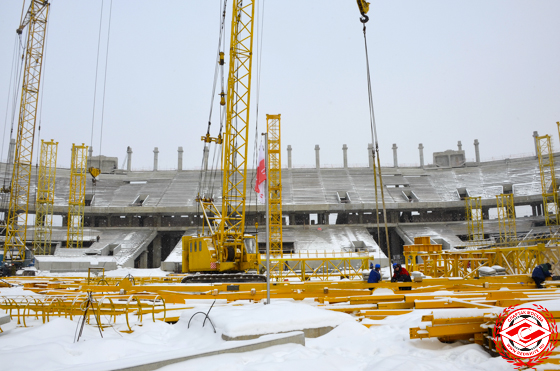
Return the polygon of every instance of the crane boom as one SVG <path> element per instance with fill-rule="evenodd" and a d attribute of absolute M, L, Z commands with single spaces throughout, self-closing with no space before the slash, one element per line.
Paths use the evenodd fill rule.
<path fill-rule="evenodd" d="M 44 44 L 49 6 L 48 1 L 32 0 L 25 17 L 18 28 L 16 33 L 21 34 L 24 28 L 28 26 L 28 32 L 25 57 L 25 64 L 17 132 L 16 146 L 11 185 L 6 237 L 4 248 L 4 261 L 20 262 L 25 260 L 26 237 L 32 162 L 35 127 L 43 58 Z"/>
<path fill-rule="evenodd" d="M 254 1 L 246 1 L 234 0 L 233 4 L 229 69 L 226 114 L 226 127 L 223 145 L 223 172 L 222 219 L 220 225 L 218 238 L 219 244 L 230 250 L 235 250 L 243 244 L 245 219 L 248 136 L 250 105 L 252 53 L 253 39 Z"/>

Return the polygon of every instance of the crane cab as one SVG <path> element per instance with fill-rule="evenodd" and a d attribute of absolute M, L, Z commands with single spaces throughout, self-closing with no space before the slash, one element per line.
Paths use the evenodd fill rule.
<path fill-rule="evenodd" d="M 259 265 L 259 260 L 260 256 L 257 251 L 257 242 L 255 236 L 245 235 L 242 246 L 226 246 L 221 253 L 216 247 L 216 244 L 213 238 L 209 236 L 202 236 L 198 237 L 192 236 L 183 236 L 182 241 L 182 272 L 186 273 L 203 272 L 234 272 L 245 271 L 251 269 L 257 270 Z"/>

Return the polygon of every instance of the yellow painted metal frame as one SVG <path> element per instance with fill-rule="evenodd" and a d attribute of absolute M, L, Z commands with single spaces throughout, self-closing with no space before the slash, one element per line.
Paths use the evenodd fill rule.
<path fill-rule="evenodd" d="M 7 220 L 6 240 L 4 246 L 4 261 L 24 261 L 25 255 L 27 232 L 27 225 L 34 139 L 38 100 L 39 96 L 44 45 L 49 6 L 49 2 L 36 0 L 32 0 L 28 10 L 23 21 L 18 29 L 19 35 L 27 25 L 28 30 L 19 117 L 17 131 L 17 135 L 10 194 L 9 208 Z"/>
<path fill-rule="evenodd" d="M 468 239 L 471 241 L 478 241 L 484 239 L 483 220 L 483 216 L 481 202 L 481 197 L 465 197 L 466 218 L 468 227 Z"/>
<path fill-rule="evenodd" d="M 513 194 L 502 194 L 496 195 L 497 203 L 497 210 L 499 225 L 501 242 L 512 242 L 517 240 L 514 199 Z"/>
<path fill-rule="evenodd" d="M 83 248 L 83 223 L 85 200 L 87 165 L 87 154 L 88 146 L 84 145 L 77 145 L 73 144 L 72 149 L 72 153 L 70 177 L 70 185 L 68 207 L 67 232 L 67 248 Z"/>
<path fill-rule="evenodd" d="M 283 252 L 282 229 L 282 192 L 281 169 L 281 114 L 276 115 L 266 115 L 267 121 L 268 145 L 268 202 L 268 211 L 269 227 L 268 234 L 270 250 L 271 255 L 282 258 Z"/>
<path fill-rule="evenodd" d="M 270 264 L 270 275 L 272 280 L 281 281 L 292 278 L 302 281 L 306 281 L 316 279 L 322 281 L 326 281 L 338 278 L 342 278 L 363 280 L 363 272 L 368 269 L 368 264 L 373 258 L 368 254 L 344 253 L 313 252 L 309 253 L 286 254 L 282 257 L 271 257 Z M 266 269 L 266 258 L 261 257 L 260 262 L 261 269 Z"/>
<path fill-rule="evenodd" d="M 419 271 L 431 277 L 462 277 L 473 278 L 478 276 L 478 272 L 481 267 L 490 267 L 498 265 L 506 269 L 507 274 L 530 274 L 536 266 L 545 262 L 550 262 L 553 266 L 552 272 L 560 272 L 560 247 L 546 247 L 543 243 L 536 246 L 482 249 L 474 250 L 463 250 L 430 252 L 410 251 L 404 251 L 407 271 Z"/>
<path fill-rule="evenodd" d="M 558 188 L 556 183 L 553 151 L 550 134 L 536 137 L 540 174 L 544 213 L 546 225 L 554 225 L 558 224 L 557 216 L 559 211 L 558 202 Z"/>
<path fill-rule="evenodd" d="M 51 141 L 46 142 L 42 139 L 41 144 L 40 160 L 38 171 L 38 180 L 36 205 L 35 226 L 33 246 L 34 255 L 47 255 L 51 253 L 52 225 L 55 189 L 56 169 L 58 142 Z"/>

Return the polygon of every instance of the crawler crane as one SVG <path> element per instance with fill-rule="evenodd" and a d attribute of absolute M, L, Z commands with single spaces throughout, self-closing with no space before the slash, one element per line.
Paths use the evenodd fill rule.
<path fill-rule="evenodd" d="M 265 276 L 243 272 L 259 270 L 260 256 L 257 250 L 257 241 L 255 236 L 245 234 L 245 216 L 246 198 L 248 138 L 250 103 L 254 13 L 256 0 L 249 1 L 233 0 L 230 56 L 227 85 L 226 124 L 224 135 L 213 138 L 208 133 L 201 139 L 206 143 L 222 144 L 223 185 L 221 211 L 211 196 L 199 195 L 196 200 L 201 208 L 203 221 L 202 232 L 195 236 L 184 236 L 182 240 L 182 273 L 200 273 L 184 277 L 183 282 L 207 282 L 226 281 L 231 282 L 254 281 L 266 281 Z M 367 21 L 368 3 L 363 0 L 357 0 L 363 23 Z M 221 52 L 219 64 L 223 64 L 223 56 Z"/>
<path fill-rule="evenodd" d="M 182 269 L 184 273 L 200 272 L 205 274 L 185 277 L 184 282 L 197 281 L 213 281 L 226 278 L 230 281 L 253 280 L 255 275 L 238 274 L 224 276 L 222 272 L 239 273 L 259 269 L 259 256 L 255 236 L 245 235 L 245 220 L 248 144 L 253 36 L 255 0 L 247 1 L 233 0 L 230 56 L 227 86 L 226 121 L 224 137 L 210 138 L 208 134 L 202 139 L 207 143 L 211 142 L 222 143 L 223 188 L 221 211 L 216 205 L 213 198 L 200 195 L 196 200 L 201 208 L 203 220 L 202 232 L 195 236 L 184 236 L 182 242 Z"/>

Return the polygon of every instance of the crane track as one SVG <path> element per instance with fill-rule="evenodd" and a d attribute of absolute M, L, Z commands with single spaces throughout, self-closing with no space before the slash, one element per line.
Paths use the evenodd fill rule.
<path fill-rule="evenodd" d="M 198 274 L 187 276 L 182 279 L 181 283 L 220 283 L 253 282 L 266 282 L 266 277 L 265 275 L 246 273 L 209 273 L 207 274 Z"/>

